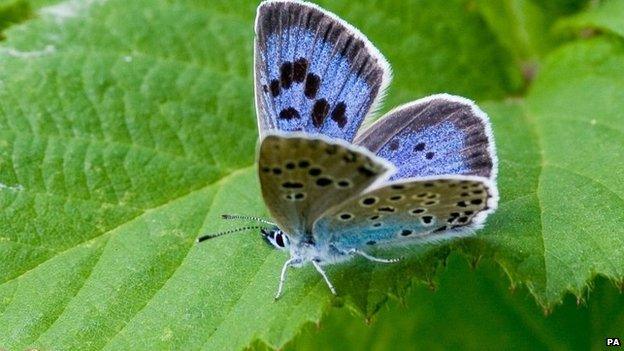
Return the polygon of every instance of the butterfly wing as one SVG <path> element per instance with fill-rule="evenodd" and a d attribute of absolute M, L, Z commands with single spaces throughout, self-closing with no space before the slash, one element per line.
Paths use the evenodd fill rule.
<path fill-rule="evenodd" d="M 282 229 L 295 239 L 311 233 L 312 223 L 326 210 L 360 193 L 378 179 L 383 178 L 392 167 L 389 163 L 375 156 L 365 149 L 351 145 L 336 139 L 331 140 L 322 136 L 313 137 L 299 133 L 269 134 L 262 139 L 259 152 L 259 175 L 263 196 L 273 218 Z"/>
<path fill-rule="evenodd" d="M 336 16 L 310 3 L 287 0 L 264 1 L 259 7 L 256 20 L 255 59 L 255 82 L 257 115 L 261 136 L 270 130 L 307 132 L 352 141 L 365 117 L 375 106 L 390 80 L 390 67 L 378 50 L 356 29 Z"/>
<path fill-rule="evenodd" d="M 467 234 L 482 226 L 488 214 L 495 210 L 498 202 L 498 192 L 495 181 L 497 160 L 494 150 L 494 142 L 488 118 L 475 104 L 463 98 L 442 94 L 411 102 L 390 112 L 356 138 L 356 144 L 364 146 L 379 156 L 392 162 L 397 168 L 389 182 L 330 209 L 314 225 L 314 232 L 328 240 L 339 249 L 346 249 L 368 244 L 412 242 L 436 240 Z"/>
<path fill-rule="evenodd" d="M 444 94 L 439 94 L 409 103 L 395 109 L 380 119 L 356 139 L 355 143 L 367 148 L 379 156 L 390 161 L 397 166 L 397 171 L 391 179 L 397 179 L 449 174 L 466 175 L 475 175 L 495 180 L 497 168 L 497 161 L 494 149 L 494 143 L 489 120 L 484 112 L 468 99 Z"/>
<path fill-rule="evenodd" d="M 498 198 L 496 186 L 487 178 L 471 176 L 437 176 L 421 178 L 416 180 L 398 180 L 384 185 L 334 207 L 315 222 L 313 232 L 322 235 L 338 249 L 344 251 L 369 245 L 388 245 L 406 243 L 434 241 L 464 235 L 482 226 L 488 214 L 496 208 Z"/>

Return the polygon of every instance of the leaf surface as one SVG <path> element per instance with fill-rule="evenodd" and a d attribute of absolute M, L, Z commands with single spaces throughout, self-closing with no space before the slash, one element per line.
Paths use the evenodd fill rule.
<path fill-rule="evenodd" d="M 472 350 L 496 349 L 531 350 L 603 350 L 605 346 L 605 335 L 619 335 L 624 326 L 620 311 L 624 305 L 624 296 L 605 279 L 598 279 L 595 291 L 587 303 L 579 305 L 573 297 L 568 297 L 564 304 L 545 317 L 542 310 L 535 304 L 526 289 L 509 290 L 503 273 L 492 261 L 484 260 L 477 269 L 470 269 L 465 259 L 457 255 L 451 255 L 446 272 L 441 276 L 438 289 L 432 290 L 424 286 L 414 287 L 406 296 L 403 304 L 393 300 L 369 324 L 343 309 L 335 309 L 318 325 L 310 325 L 283 350 L 316 350 L 323 349 L 358 350 L 447 350 L 451 349 Z"/>
<path fill-rule="evenodd" d="M 254 153 L 257 136 L 252 85 L 252 30 L 255 1 L 108 1 L 31 2 L 39 17 L 9 28 L 0 51 L 0 233 L 0 347 L 8 349 L 240 349 L 257 339 L 276 348 L 286 343 L 309 321 L 318 321 L 331 305 L 343 305 L 360 314 L 372 317 L 390 296 L 403 297 L 414 281 L 434 285 L 448 253 L 459 248 L 472 257 L 490 256 L 503 267 L 514 283 L 525 284 L 543 305 L 550 306 L 570 290 L 579 296 L 596 273 L 621 281 L 624 257 L 609 248 L 622 246 L 622 167 L 622 89 L 623 44 L 612 37 L 577 42 L 551 53 L 526 99 L 482 104 L 493 120 L 501 162 L 501 207 L 477 238 L 450 245 L 410 249 L 408 259 L 395 266 L 380 266 L 357 260 L 328 270 L 341 295 L 334 299 L 311 267 L 291 271 L 283 299 L 273 303 L 279 270 L 286 257 L 264 245 L 256 233 L 242 233 L 195 245 L 198 235 L 232 227 L 218 220 L 221 213 L 266 214 L 255 174 Z M 457 0 L 443 6 L 437 1 L 335 2 L 324 4 L 362 29 L 385 52 L 395 68 L 396 80 L 388 100 L 397 104 L 440 89 L 480 99 L 497 99 L 519 90 L 513 57 L 468 2 Z"/>

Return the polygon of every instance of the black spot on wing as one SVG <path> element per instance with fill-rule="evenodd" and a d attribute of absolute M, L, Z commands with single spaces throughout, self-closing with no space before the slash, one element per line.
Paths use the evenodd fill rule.
<path fill-rule="evenodd" d="M 279 114 L 279 118 L 285 120 L 290 120 L 295 118 L 297 119 L 301 118 L 299 113 L 296 109 L 292 107 L 288 107 L 288 108 L 282 110 Z"/>
<path fill-rule="evenodd" d="M 388 200 L 394 202 L 400 201 L 404 199 L 404 196 L 402 195 L 394 195 L 390 197 L 389 196 Z"/>
<path fill-rule="evenodd" d="M 298 189 L 303 188 L 304 185 L 302 183 L 296 182 L 287 181 L 287 182 L 282 183 L 282 187 L 289 189 Z"/>
<path fill-rule="evenodd" d="M 278 80 L 277 79 L 273 79 L 270 83 L 270 90 L 273 97 L 277 97 L 280 93 L 280 84 Z"/>
<path fill-rule="evenodd" d="M 305 58 L 301 58 L 294 62 L 293 69 L 293 81 L 300 83 L 302 83 L 305 79 L 307 71 L 308 66 L 308 62 Z"/>
<path fill-rule="evenodd" d="M 293 193 L 285 195 L 285 198 L 290 201 L 300 201 L 304 199 L 305 199 L 306 195 L 305 193 Z"/>
<path fill-rule="evenodd" d="M 415 215 L 424 213 L 425 211 L 426 213 L 426 209 L 422 208 L 415 208 L 411 210 L 410 209 L 410 213 Z"/>
<path fill-rule="evenodd" d="M 349 220 L 353 218 L 353 215 L 349 213 L 343 213 L 339 215 L 339 218 L 342 220 Z"/>
<path fill-rule="evenodd" d="M 322 125 L 327 115 L 329 109 L 329 105 L 327 101 L 323 98 L 316 101 L 312 109 L 312 119 L 314 127 L 320 128 Z"/>
<path fill-rule="evenodd" d="M 322 170 L 321 169 L 317 167 L 312 167 L 314 168 L 310 168 L 309 172 L 308 170 L 309 175 L 314 176 L 319 176 L 322 172 Z"/>
<path fill-rule="evenodd" d="M 357 161 L 357 154 L 354 153 L 354 152 L 347 150 L 344 156 L 343 157 L 343 161 L 347 163 L 352 163 Z"/>
<path fill-rule="evenodd" d="M 338 151 L 338 147 L 337 145 L 331 144 L 332 145 L 328 145 L 325 149 L 326 154 L 331 155 L 335 155 Z"/>
<path fill-rule="evenodd" d="M 444 226 L 440 227 L 434 230 L 433 233 L 437 233 L 442 232 L 447 230 L 447 226 Z"/>
<path fill-rule="evenodd" d="M 360 203 L 365 206 L 370 206 L 374 204 L 378 201 L 378 198 L 374 197 L 368 197 L 363 199 L 362 199 Z"/>
<path fill-rule="evenodd" d="M 347 119 L 345 115 L 346 111 L 346 104 L 343 102 L 339 102 L 334 108 L 331 115 L 332 120 L 333 120 L 337 123 L 340 128 L 342 128 L 346 125 L 347 121 Z"/>
<path fill-rule="evenodd" d="M 347 188 L 351 186 L 351 185 L 350 181 L 346 180 L 341 180 L 337 182 L 337 186 L 340 188 Z"/>
<path fill-rule="evenodd" d="M 320 86 L 320 77 L 317 75 L 313 73 L 308 73 L 305 81 L 304 92 L 305 96 L 309 99 L 313 99 L 315 98 Z"/>
<path fill-rule="evenodd" d="M 396 140 L 392 140 L 389 144 L 389 149 L 392 151 L 394 151 L 398 149 L 399 148 L 399 144 L 398 140 L 394 139 Z"/>
<path fill-rule="evenodd" d="M 290 88 L 292 84 L 293 78 L 293 64 L 290 62 L 284 62 L 280 68 L 280 78 L 281 86 L 286 89 Z"/>
<path fill-rule="evenodd" d="M 333 182 L 330 178 L 322 177 L 317 179 L 316 184 L 321 187 L 325 187 L 329 185 Z"/>
<path fill-rule="evenodd" d="M 376 175 L 377 173 L 369 168 L 365 166 L 361 166 L 357 168 L 358 173 L 366 177 L 371 177 Z"/>

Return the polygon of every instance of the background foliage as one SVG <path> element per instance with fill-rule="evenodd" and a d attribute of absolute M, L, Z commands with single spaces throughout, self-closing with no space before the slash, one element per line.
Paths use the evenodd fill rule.
<path fill-rule="evenodd" d="M 323 5 L 363 30 L 388 58 L 396 73 L 384 109 L 436 92 L 456 93 L 476 100 L 492 117 L 500 158 L 501 207 L 476 237 L 449 245 L 412 248 L 408 259 L 395 266 L 371 265 L 361 260 L 329 269 L 341 296 L 333 299 L 313 269 L 292 271 L 283 300 L 272 302 L 279 268 L 286 257 L 262 244 L 254 234 L 229 236 L 198 246 L 193 241 L 199 234 L 227 228 L 217 217 L 222 212 L 266 215 L 255 175 L 254 152 L 257 135 L 252 96 L 252 28 L 257 2 L 248 0 L 81 0 L 0 0 L 0 25 L 3 35 L 0 52 L 0 349 L 220 349 L 261 348 L 314 349 L 333 346 L 350 349 L 425 348 L 601 349 L 605 336 L 624 336 L 624 299 L 617 288 L 624 286 L 624 137 L 624 3 L 620 1 L 455 0 L 321 1 Z"/>

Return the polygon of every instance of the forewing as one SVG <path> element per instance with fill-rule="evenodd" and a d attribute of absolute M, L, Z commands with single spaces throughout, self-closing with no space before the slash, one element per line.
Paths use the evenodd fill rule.
<path fill-rule="evenodd" d="M 390 112 L 357 137 L 355 143 L 367 148 L 379 156 L 392 162 L 397 168 L 397 172 L 392 176 L 392 180 L 414 177 L 422 177 L 447 174 L 472 175 L 495 179 L 497 163 L 493 138 L 489 120 L 486 114 L 470 101 L 464 98 L 444 94 L 440 94 L 416 101 L 402 106 Z"/>
<path fill-rule="evenodd" d="M 284 0 L 276 1 L 264 1 L 259 7 L 256 20 L 255 61 L 255 82 L 257 115 L 261 136 L 270 130 L 289 131 L 300 131 L 315 134 L 319 133 L 332 137 L 352 141 L 363 120 L 376 103 L 390 80 L 390 69 L 388 63 L 374 46 L 359 31 L 336 16 L 310 3 Z"/>
<path fill-rule="evenodd" d="M 408 243 L 434 241 L 468 234 L 482 226 L 488 214 L 496 208 L 498 199 L 497 190 L 487 178 L 467 176 L 431 177 L 422 179 L 393 182 L 360 195 L 336 206 L 323 215 L 314 225 L 314 233 L 322 236 L 339 250 L 345 250 L 375 245 L 388 245 Z"/>
<path fill-rule="evenodd" d="M 336 140 L 331 140 L 324 137 L 290 133 L 268 134 L 261 142 L 259 154 L 259 174 L 263 197 L 272 217 L 282 229 L 292 236 L 311 234 L 312 224 L 326 210 L 360 193 L 378 179 L 383 179 L 392 166 L 364 149 Z"/>

